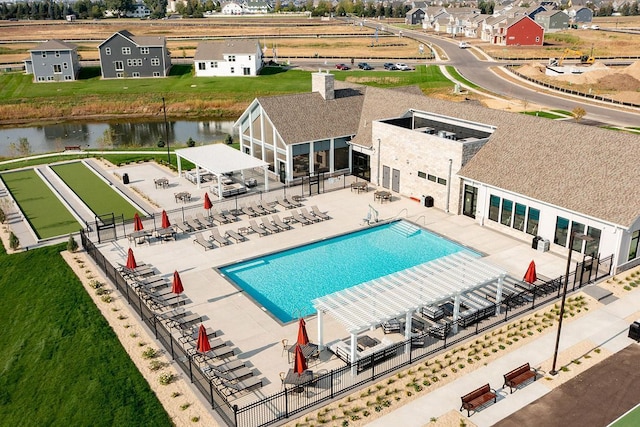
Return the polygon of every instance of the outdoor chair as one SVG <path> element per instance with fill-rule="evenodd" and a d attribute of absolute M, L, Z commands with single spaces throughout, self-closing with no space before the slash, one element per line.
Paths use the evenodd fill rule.
<path fill-rule="evenodd" d="M 282 352 L 281 356 L 288 353 L 291 346 L 288 343 L 288 339 L 282 339 Z"/>
<path fill-rule="evenodd" d="M 211 227 L 214 225 L 211 219 L 207 218 L 205 218 L 203 214 L 200 212 L 199 211 L 196 215 L 196 220 L 206 227 Z"/>
<path fill-rule="evenodd" d="M 204 226 L 197 221 L 190 215 L 186 215 L 184 223 L 188 225 L 192 230 L 200 230 L 204 228 Z"/>
<path fill-rule="evenodd" d="M 213 209 L 211 211 L 212 219 L 220 223 L 221 224 L 226 224 L 230 222 L 231 222 L 231 220 L 221 213 Z"/>
<path fill-rule="evenodd" d="M 262 227 L 259 226 L 255 221 L 256 220 L 250 220 L 249 222 L 250 226 L 248 228 L 257 233 L 262 237 L 267 235 L 270 234 L 267 230 Z"/>
<path fill-rule="evenodd" d="M 225 393 L 228 397 L 242 392 L 249 391 L 256 388 L 262 387 L 262 379 L 254 376 L 247 379 L 243 381 L 233 382 L 224 381 L 222 385 L 225 387 Z"/>
<path fill-rule="evenodd" d="M 221 372 L 214 370 L 207 371 L 211 379 L 220 383 L 224 380 L 229 382 L 234 381 L 242 381 L 242 380 L 253 376 L 253 370 L 245 366 L 238 369 L 224 372 Z"/>
<path fill-rule="evenodd" d="M 212 228 L 211 233 L 210 239 L 212 239 L 221 246 L 225 246 L 231 244 L 232 242 L 226 238 L 222 236 L 217 228 Z"/>
<path fill-rule="evenodd" d="M 225 234 L 225 237 L 228 237 L 233 238 L 236 242 L 242 242 L 249 239 L 246 238 L 246 237 L 240 234 L 233 230 L 227 230 Z"/>
<path fill-rule="evenodd" d="M 293 209 L 295 206 L 292 204 L 286 199 L 282 197 L 278 196 L 277 198 L 276 196 L 276 202 L 282 206 L 286 209 Z"/>
<path fill-rule="evenodd" d="M 257 204 L 254 200 L 253 202 L 250 202 L 249 207 L 252 211 L 253 211 L 259 216 L 266 215 L 268 212 Z"/>
<path fill-rule="evenodd" d="M 306 208 L 300 208 L 300 213 L 303 217 L 309 221 L 313 222 L 317 222 L 321 221 L 321 219 L 309 213 Z"/>
<path fill-rule="evenodd" d="M 242 207 L 241 209 L 242 213 L 243 213 L 250 217 L 255 217 L 259 216 L 258 213 L 257 213 L 250 208 L 248 207 Z"/>
<path fill-rule="evenodd" d="M 288 230 L 292 228 L 292 226 L 282 221 L 282 219 L 276 214 L 272 216 L 272 220 L 273 224 L 283 230 Z"/>
<path fill-rule="evenodd" d="M 277 212 L 277 209 L 273 206 L 264 200 L 260 200 L 259 202 L 259 206 L 269 213 L 273 213 Z"/>
<path fill-rule="evenodd" d="M 297 222 L 303 225 L 303 226 L 306 225 L 313 223 L 311 221 L 301 215 L 298 211 L 294 210 L 291 211 L 293 219 Z"/>
<path fill-rule="evenodd" d="M 171 222 L 176 229 L 180 230 L 183 234 L 189 231 L 191 231 L 190 227 L 182 221 L 174 218 L 171 218 Z"/>
<path fill-rule="evenodd" d="M 327 220 L 331 218 L 326 214 L 320 211 L 317 205 L 313 205 L 312 207 L 311 205 L 311 213 L 322 220 Z"/>
<path fill-rule="evenodd" d="M 239 359 L 238 359 L 217 365 L 210 365 L 205 368 L 206 371 L 213 370 L 217 372 L 228 372 L 245 367 L 245 362 Z"/>
<path fill-rule="evenodd" d="M 279 228 L 275 226 L 270 223 L 267 217 L 263 217 L 262 220 L 262 227 L 272 233 L 276 233 L 282 230 Z"/>
<path fill-rule="evenodd" d="M 195 237 L 194 242 L 199 244 L 205 248 L 205 251 L 210 249 L 214 249 L 216 246 L 211 242 L 205 239 L 202 233 L 200 232 L 199 232 L 195 234 Z"/>

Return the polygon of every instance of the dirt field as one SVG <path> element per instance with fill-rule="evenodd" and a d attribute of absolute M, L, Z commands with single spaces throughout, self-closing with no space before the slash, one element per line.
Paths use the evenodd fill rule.
<path fill-rule="evenodd" d="M 640 359 L 640 345 L 633 344 L 620 352 L 615 354 L 557 388 L 494 426 L 498 427 L 549 426 L 578 427 L 591 426 L 605 426 L 639 403 L 637 383 L 640 379 L 640 371 L 637 364 Z"/>

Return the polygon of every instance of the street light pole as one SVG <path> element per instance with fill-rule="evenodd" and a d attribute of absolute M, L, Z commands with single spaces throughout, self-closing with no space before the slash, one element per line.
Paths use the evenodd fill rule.
<path fill-rule="evenodd" d="M 163 108 L 164 116 L 165 137 L 167 148 L 167 161 L 169 165 L 170 163 L 170 155 L 169 142 L 168 129 L 168 125 L 166 111 L 165 99 L 166 98 L 162 97 Z"/>
<path fill-rule="evenodd" d="M 569 250 L 566 268 L 565 278 L 563 286 L 563 290 L 560 310 L 559 315 L 559 320 L 553 359 L 552 368 L 550 372 L 551 375 L 555 375 L 559 372 L 556 369 L 556 365 L 561 331 L 565 308 L 565 303 L 568 284 L 574 239 L 577 239 L 586 241 L 590 241 L 594 240 L 593 237 L 582 234 L 578 234 L 575 231 L 570 233 L 569 246 Z"/>

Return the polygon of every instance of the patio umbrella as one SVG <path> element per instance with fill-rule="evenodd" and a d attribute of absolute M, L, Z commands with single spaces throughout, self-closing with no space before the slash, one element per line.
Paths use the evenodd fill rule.
<path fill-rule="evenodd" d="M 308 369 L 306 360 L 304 356 L 301 348 L 299 344 L 296 344 L 295 351 L 294 368 L 294 372 L 298 374 L 299 377 L 302 374 Z"/>
<path fill-rule="evenodd" d="M 205 210 L 209 210 L 212 208 L 212 204 L 208 195 L 208 193 L 205 193 L 204 200 L 204 208 Z"/>
<path fill-rule="evenodd" d="M 209 342 L 205 327 L 201 324 L 199 328 L 198 334 L 197 345 L 197 351 L 201 353 L 206 353 L 206 352 L 211 350 L 210 342 Z"/>
<path fill-rule="evenodd" d="M 183 285 L 180 277 L 178 271 L 174 271 L 172 286 L 172 293 L 179 295 L 184 291 Z"/>
<path fill-rule="evenodd" d="M 136 212 L 134 215 L 134 231 L 139 231 L 144 229 L 143 225 L 138 213 Z"/>
<path fill-rule="evenodd" d="M 533 284 L 537 279 L 535 262 L 532 260 L 530 263 L 528 268 L 524 276 L 524 281 Z"/>
<path fill-rule="evenodd" d="M 128 254 L 127 258 L 126 267 L 129 269 L 134 269 L 138 266 L 137 265 L 133 252 L 133 251 L 130 247 L 128 250 Z"/>
<path fill-rule="evenodd" d="M 162 224 L 161 222 L 162 228 L 169 228 L 170 226 L 171 225 L 166 212 L 164 209 L 162 212 Z"/>
<path fill-rule="evenodd" d="M 305 345 L 309 344 L 309 340 L 308 335 L 306 329 L 306 324 L 304 319 L 300 317 L 299 322 L 299 328 L 298 333 L 297 344 L 301 345 Z"/>

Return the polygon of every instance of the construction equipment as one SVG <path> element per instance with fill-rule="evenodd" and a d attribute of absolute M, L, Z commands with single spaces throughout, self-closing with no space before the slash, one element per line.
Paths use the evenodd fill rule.
<path fill-rule="evenodd" d="M 595 57 L 593 55 L 593 46 L 590 53 L 592 54 L 586 55 L 582 51 L 570 49 L 565 49 L 563 54 L 560 59 L 550 58 L 549 63 L 550 66 L 562 66 L 563 62 L 568 55 L 575 55 L 579 57 L 581 65 L 582 64 L 592 65 L 595 61 Z"/>

